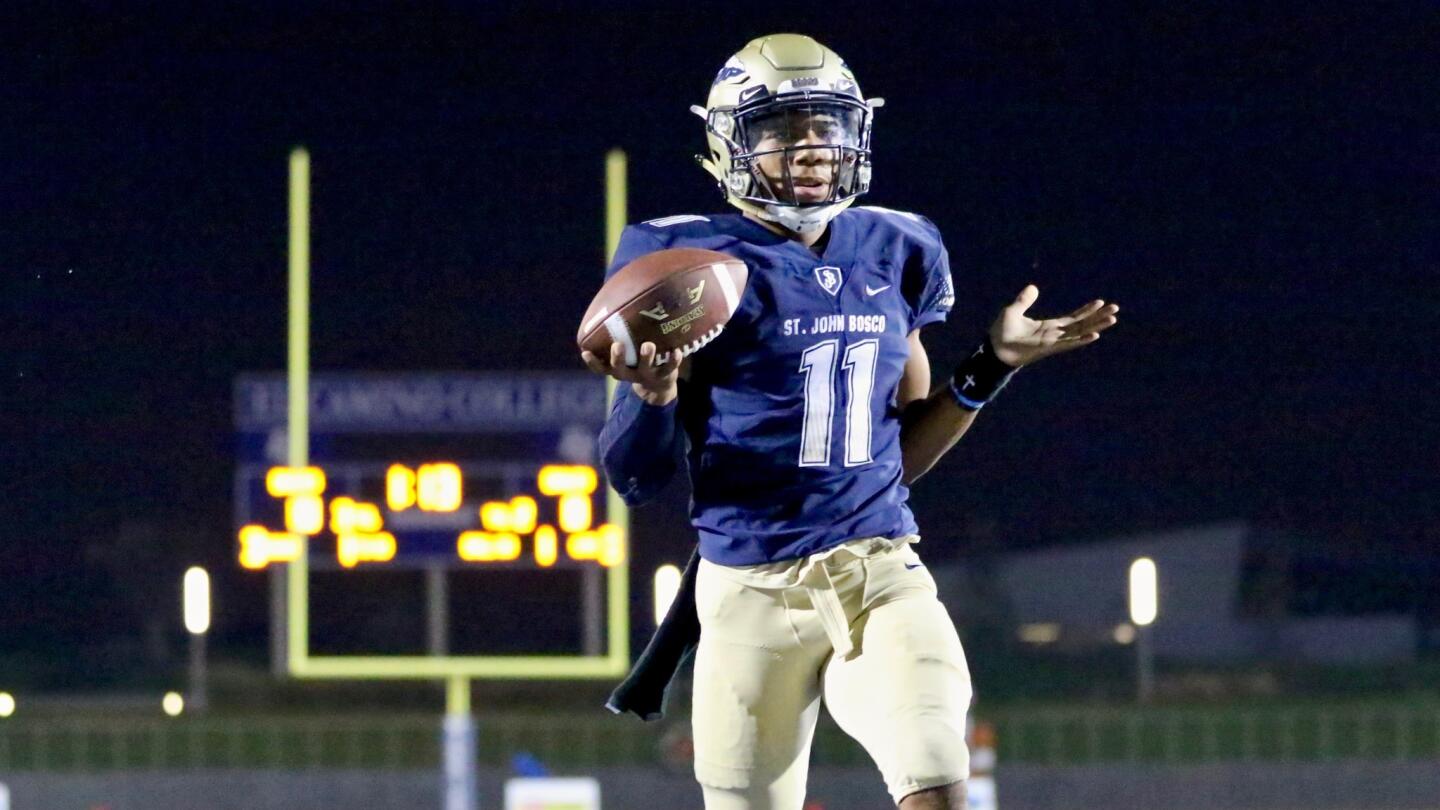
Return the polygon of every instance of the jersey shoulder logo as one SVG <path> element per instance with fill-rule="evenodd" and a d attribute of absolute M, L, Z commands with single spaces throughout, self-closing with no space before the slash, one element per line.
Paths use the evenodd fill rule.
<path fill-rule="evenodd" d="M 949 271 L 947 270 L 942 280 L 939 297 L 937 303 L 938 306 L 947 310 L 953 307 L 955 299 L 952 277 Z"/>
<path fill-rule="evenodd" d="M 814 270 L 817 281 L 825 291 L 833 296 L 837 294 L 843 282 L 841 269 L 834 266 L 819 266 Z"/>

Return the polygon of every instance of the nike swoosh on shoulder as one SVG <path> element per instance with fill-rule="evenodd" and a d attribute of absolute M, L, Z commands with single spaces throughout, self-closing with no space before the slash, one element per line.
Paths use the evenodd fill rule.
<path fill-rule="evenodd" d="M 914 569 L 923 567 L 923 564 L 919 563 L 914 564 L 905 564 L 905 568 L 908 570 L 912 570 Z"/>
<path fill-rule="evenodd" d="M 878 288 L 872 288 L 867 284 L 865 287 L 865 291 L 868 296 L 872 296 L 889 289 L 893 285 L 888 285 L 888 284 Z"/>

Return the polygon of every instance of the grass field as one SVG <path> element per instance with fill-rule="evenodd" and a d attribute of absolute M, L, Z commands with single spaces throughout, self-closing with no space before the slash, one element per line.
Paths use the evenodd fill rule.
<path fill-rule="evenodd" d="M 1120 705 L 989 707 L 978 716 L 996 726 L 1001 763 L 1072 764 L 1111 762 L 1192 763 L 1225 761 L 1306 762 L 1351 759 L 1404 761 L 1440 759 L 1440 699 L 1141 708 Z M 85 771 L 148 768 L 315 768 L 411 769 L 436 767 L 440 759 L 438 715 L 358 713 L 340 715 L 216 714 L 175 718 L 126 715 L 16 717 L 0 721 L 0 770 Z M 480 759 L 487 764 L 503 764 L 522 751 L 554 766 L 575 767 L 656 763 L 686 734 L 687 713 L 680 708 L 663 724 L 647 724 L 598 712 L 479 712 Z M 813 759 L 820 765 L 859 765 L 868 762 L 863 750 L 825 719 L 817 735 Z"/>

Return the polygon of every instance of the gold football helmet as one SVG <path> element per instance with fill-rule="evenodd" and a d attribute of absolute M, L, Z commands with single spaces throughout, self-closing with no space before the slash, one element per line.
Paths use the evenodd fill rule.
<path fill-rule="evenodd" d="M 781 34 L 756 38 L 728 60 L 715 79 L 705 107 L 691 106 L 691 110 L 705 119 L 709 154 L 696 156 L 704 169 L 716 179 L 727 202 L 743 211 L 801 234 L 818 230 L 870 188 L 870 135 L 873 112 L 884 100 L 864 99 L 851 71 L 837 54 L 806 35 Z"/>

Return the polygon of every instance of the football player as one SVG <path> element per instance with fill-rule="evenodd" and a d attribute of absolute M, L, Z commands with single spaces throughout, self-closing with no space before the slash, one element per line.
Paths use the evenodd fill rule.
<path fill-rule="evenodd" d="M 654 344 L 643 344 L 636 368 L 626 367 L 617 342 L 608 358 L 582 354 L 589 369 L 623 380 L 599 442 L 611 485 L 632 505 L 651 498 L 683 463 L 688 466 L 698 550 L 675 608 L 610 707 L 653 716 L 656 698 L 698 629 L 692 715 L 696 774 L 709 810 L 798 810 L 802 807 L 810 747 L 820 703 L 873 757 L 897 805 L 904 810 L 963 807 L 969 758 L 964 737 L 971 684 L 959 637 L 913 544 L 920 540 L 907 489 L 965 434 L 980 410 L 1020 366 L 1092 343 L 1116 321 L 1117 306 L 1096 299 L 1059 318 L 1036 320 L 1026 315 L 1039 291 L 1028 285 L 1004 308 L 973 355 L 935 387 L 920 330 L 945 319 L 955 299 L 946 250 L 934 224 L 920 215 L 852 204 L 871 186 L 871 121 L 882 100 L 864 98 L 849 67 L 832 51 L 805 35 L 775 35 L 753 40 L 724 64 L 702 109 L 709 150 L 700 160 L 737 214 L 669 216 L 626 228 L 609 273 L 650 251 L 686 245 L 728 253 L 746 262 L 750 277 L 727 329 L 700 353 L 657 357 Z"/>

